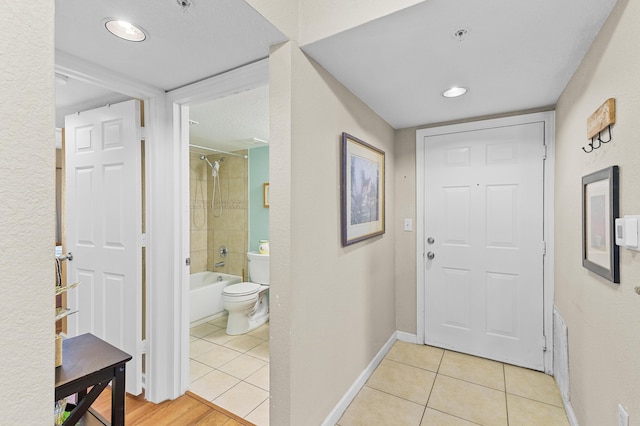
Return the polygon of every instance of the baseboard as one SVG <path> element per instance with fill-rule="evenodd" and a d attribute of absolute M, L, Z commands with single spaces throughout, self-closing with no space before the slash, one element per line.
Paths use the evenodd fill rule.
<path fill-rule="evenodd" d="M 411 334 L 406 332 L 396 331 L 397 339 L 398 340 L 409 343 L 417 344 L 417 335 L 415 334 Z"/>
<path fill-rule="evenodd" d="M 329 414 L 322 424 L 322 426 L 334 426 L 338 421 L 361 389 L 390 350 L 396 340 L 399 340 L 398 336 L 398 332 L 394 332 L 385 344 L 375 356 L 369 364 L 352 385 L 334 408 Z"/>
<path fill-rule="evenodd" d="M 576 416 L 570 401 L 567 401 L 563 400 L 564 406 L 570 426 L 579 426 L 579 424 Z"/>

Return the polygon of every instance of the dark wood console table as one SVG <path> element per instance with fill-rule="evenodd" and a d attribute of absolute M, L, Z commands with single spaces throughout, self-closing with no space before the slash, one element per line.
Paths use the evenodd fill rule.
<path fill-rule="evenodd" d="M 59 400 L 73 394 L 77 394 L 77 405 L 63 425 L 75 425 L 85 414 L 91 405 L 111 381 L 112 402 L 111 421 L 112 426 L 124 426 L 125 380 L 125 364 L 133 357 L 91 334 L 84 334 L 79 336 L 64 340 L 62 344 L 63 364 L 55 369 L 55 401 Z M 87 394 L 87 389 L 91 387 L 91 389 Z"/>

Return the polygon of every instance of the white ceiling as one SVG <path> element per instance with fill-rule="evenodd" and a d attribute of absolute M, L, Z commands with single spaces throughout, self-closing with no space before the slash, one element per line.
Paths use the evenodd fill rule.
<path fill-rule="evenodd" d="M 189 118 L 199 124 L 190 124 L 190 143 L 196 145 L 210 147 L 225 151 L 233 151 L 265 146 L 269 139 L 268 85 L 258 88 L 215 100 L 204 104 L 190 106 Z"/>
<path fill-rule="evenodd" d="M 528 2 L 511 0 L 428 0 L 410 8 L 302 47 L 305 51 L 395 128 L 401 128 L 554 105 L 613 6 L 616 0 L 541 0 Z M 56 50 L 168 91 L 267 57 L 270 46 L 287 38 L 245 2 L 240 0 L 191 0 L 191 7 L 183 14 L 176 0 L 56 0 Z M 190 129 L 196 144 L 213 146 L 226 151 L 249 147 L 255 139 L 268 140 L 268 88 L 264 87 L 205 104 L 191 106 L 191 118 L 199 122 Z M 125 96 L 69 79 L 66 84 L 56 85 L 57 126 L 61 126 L 65 114 L 119 101 Z M 145 42 L 136 43 L 119 40 L 104 29 L 104 20 L 109 17 L 128 20 L 141 26 L 150 35 Z M 469 93 L 461 98 L 444 99 L 440 92 L 453 85 L 469 87 Z M 453 34 L 460 29 L 467 29 L 469 34 L 460 42 Z"/>
<path fill-rule="evenodd" d="M 56 50 L 117 73 L 166 91 L 181 87 L 259 60 L 268 57 L 270 46 L 286 40 L 286 37 L 243 0 L 190 0 L 191 5 L 184 14 L 177 0 L 56 0 L 55 38 Z M 190 112 L 201 125 L 191 127 L 201 144 L 214 144 L 229 141 L 247 141 L 254 138 L 268 140 L 268 93 L 266 89 L 235 96 L 236 100 L 227 99 L 192 107 Z M 66 84 L 56 84 L 56 126 L 64 127 L 64 115 L 123 100 L 127 97 L 84 82 L 68 78 Z M 104 23 L 107 18 L 116 18 L 130 21 L 142 27 L 149 35 L 146 41 L 138 43 L 120 40 L 105 30 Z M 219 129 L 210 117 L 218 116 Z M 228 116 L 234 112 L 238 114 L 234 119 Z M 249 135 L 249 128 L 253 128 L 254 135 Z M 211 109 L 211 116 L 207 115 L 207 109 Z M 221 111 L 221 104 L 225 106 L 225 111 Z"/>
<path fill-rule="evenodd" d="M 554 105 L 617 0 L 542 0 L 534 1 L 512 0 L 429 0 L 388 16 L 303 47 L 308 54 L 395 128 L 402 128 L 542 107 Z M 446 99 L 440 93 L 452 86 L 465 86 L 470 91 L 460 98 Z M 453 35 L 460 29 L 468 29 L 467 35 L 461 42 Z"/>
<path fill-rule="evenodd" d="M 56 0 L 55 35 L 57 49 L 103 67 L 132 77 L 137 80 L 168 91 L 267 57 L 271 45 L 286 39 L 279 31 L 243 0 L 191 0 L 192 6 L 183 13 L 176 0 Z M 125 20 L 140 26 L 148 33 L 148 39 L 141 43 L 122 41 L 105 30 L 104 22 L 108 17 Z"/>

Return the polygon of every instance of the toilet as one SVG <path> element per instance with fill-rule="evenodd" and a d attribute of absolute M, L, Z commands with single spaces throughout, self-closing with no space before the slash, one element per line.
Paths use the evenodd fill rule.
<path fill-rule="evenodd" d="M 267 322 L 269 314 L 268 292 L 269 286 L 269 254 L 261 254 L 257 252 L 248 252 L 247 256 L 250 282 L 244 282 L 230 285 L 224 288 L 222 294 L 223 307 L 229 312 L 226 333 L 230 335 L 238 335 L 247 333 Z"/>

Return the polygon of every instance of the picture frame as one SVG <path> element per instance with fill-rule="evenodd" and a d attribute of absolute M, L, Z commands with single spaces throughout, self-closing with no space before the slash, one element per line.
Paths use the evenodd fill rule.
<path fill-rule="evenodd" d="M 263 183 L 263 207 L 265 208 L 269 208 L 270 206 L 270 198 L 269 189 L 270 185 L 267 181 L 266 183 Z"/>
<path fill-rule="evenodd" d="M 618 180 L 619 172 L 618 166 L 612 166 L 605 169 L 587 175 L 582 178 L 582 246 L 583 250 L 582 263 L 584 267 L 593 272 L 614 283 L 620 283 L 619 268 L 619 248 L 615 243 L 615 220 L 619 214 L 619 202 L 618 198 L 619 186 Z"/>
<path fill-rule="evenodd" d="M 385 233 L 385 152 L 343 131 L 341 140 L 342 144 L 341 163 L 341 242 L 343 247 L 351 245 Z"/>

